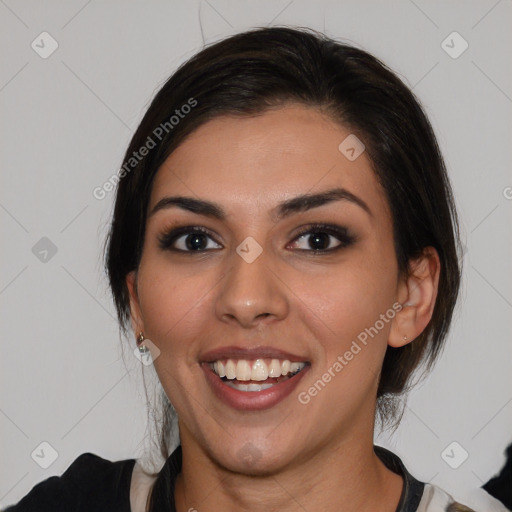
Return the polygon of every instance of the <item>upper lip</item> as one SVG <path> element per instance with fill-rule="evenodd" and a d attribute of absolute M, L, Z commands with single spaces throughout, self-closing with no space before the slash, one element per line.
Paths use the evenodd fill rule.
<path fill-rule="evenodd" d="M 261 346 L 250 348 L 244 348 L 236 346 L 228 346 L 211 350 L 202 354 L 200 358 L 201 362 L 212 362 L 223 359 L 245 359 L 249 360 L 266 358 L 288 360 L 292 362 L 307 362 L 307 358 L 288 352 L 280 350 L 270 346 Z"/>

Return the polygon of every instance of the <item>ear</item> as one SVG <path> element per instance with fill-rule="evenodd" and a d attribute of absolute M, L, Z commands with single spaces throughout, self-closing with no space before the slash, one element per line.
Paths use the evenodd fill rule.
<path fill-rule="evenodd" d="M 389 345 L 396 348 L 408 344 L 421 334 L 431 319 L 436 301 L 438 289 L 440 270 L 440 261 L 437 251 L 432 247 L 426 247 L 420 257 L 410 261 L 410 273 L 399 284 L 398 299 L 403 308 L 395 315 L 388 340 Z"/>
<path fill-rule="evenodd" d="M 128 273 L 126 277 L 126 283 L 128 290 L 129 294 L 130 306 L 130 314 L 132 329 L 137 338 L 139 332 L 144 331 L 144 327 L 142 319 L 141 309 L 140 307 L 137 289 L 137 274 L 136 270 L 135 270 Z"/>

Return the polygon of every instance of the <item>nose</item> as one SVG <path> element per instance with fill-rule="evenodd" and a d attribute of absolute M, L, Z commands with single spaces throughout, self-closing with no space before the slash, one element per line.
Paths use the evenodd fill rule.
<path fill-rule="evenodd" d="M 258 327 L 264 323 L 268 323 L 285 318 L 288 314 L 289 304 L 286 294 L 287 287 L 277 276 L 277 271 L 272 268 L 264 251 L 258 258 L 250 263 L 246 261 L 235 252 L 233 253 L 230 266 L 221 282 L 215 306 L 216 315 L 221 321 L 237 323 L 244 328 Z"/>

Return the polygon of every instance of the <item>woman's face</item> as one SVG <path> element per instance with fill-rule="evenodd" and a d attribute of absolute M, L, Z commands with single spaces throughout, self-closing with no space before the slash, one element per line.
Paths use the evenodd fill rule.
<path fill-rule="evenodd" d="M 178 414 L 182 444 L 198 447 L 212 460 L 234 471 L 262 472 L 301 462 L 344 441 L 367 438 L 371 443 L 378 378 L 391 330 L 396 329 L 393 306 L 399 299 L 399 283 L 389 207 L 364 150 L 360 156 L 349 131 L 312 108 L 290 105 L 249 118 L 219 117 L 199 127 L 170 156 L 155 177 L 149 207 L 143 253 L 137 276 L 137 295 L 133 291 L 131 274 L 128 279 L 136 328 L 161 351 L 154 362 L 161 384 Z M 288 371 L 286 360 L 306 364 L 299 373 L 288 379 L 257 380 Z M 280 205 L 297 198 L 334 191 L 342 192 L 321 200 L 297 201 L 280 210 Z M 248 380 L 273 385 L 259 392 L 232 388 Z M 230 379 L 228 384 L 215 373 L 209 363 L 220 359 Z M 200 210 L 193 201 L 213 202 L 225 215 L 220 219 L 215 209 Z M 189 207 L 164 198 L 190 197 Z M 190 232 L 168 235 L 173 229 L 190 226 Z M 308 226 L 326 223 L 330 228 Z"/>

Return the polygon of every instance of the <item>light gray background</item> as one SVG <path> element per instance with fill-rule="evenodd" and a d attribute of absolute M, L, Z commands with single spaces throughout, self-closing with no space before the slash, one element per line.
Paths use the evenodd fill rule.
<path fill-rule="evenodd" d="M 214 0 L 194 1 L 0 1 L 0 36 L 3 60 L 0 72 L 2 186 L 0 190 L 0 217 L 2 233 L 0 301 L 2 327 L 0 428 L 1 434 L 0 505 L 14 503 L 42 479 L 61 474 L 79 454 L 90 451 L 113 461 L 140 456 L 147 440 L 145 407 L 140 365 L 128 349 L 124 366 L 113 308 L 101 267 L 101 251 L 112 207 L 113 193 L 100 202 L 91 193 L 117 170 L 129 140 L 155 91 L 177 66 L 206 43 L 253 26 L 290 24 L 308 26 L 357 44 L 384 60 L 412 87 L 424 105 L 436 131 L 449 168 L 462 221 L 466 248 L 463 291 L 448 345 L 432 376 L 411 394 L 403 423 L 394 436 L 380 436 L 376 441 L 395 450 L 415 477 L 440 486 L 457 496 L 489 479 L 504 463 L 503 449 L 512 441 L 511 332 L 512 294 L 511 215 L 512 75 L 510 65 L 512 2 L 508 0 L 434 2 L 425 0 L 308 2 L 299 0 L 245 1 Z M 30 47 L 43 30 L 49 32 L 60 46 L 45 60 Z M 454 440 L 470 454 L 467 460 L 455 470 L 440 455 Z M 455 60 L 440 45 L 455 30 L 469 43 L 469 48 Z M 30 457 L 45 440 L 59 453 L 57 459 L 45 470 Z M 58 250 L 46 263 L 31 250 L 42 237 L 48 237 Z M 453 457 L 462 457 L 458 447 Z"/>

